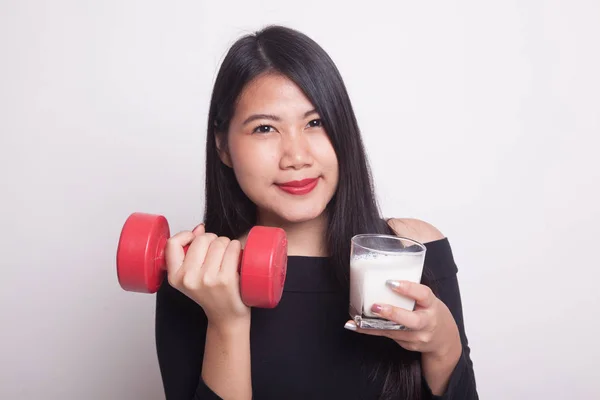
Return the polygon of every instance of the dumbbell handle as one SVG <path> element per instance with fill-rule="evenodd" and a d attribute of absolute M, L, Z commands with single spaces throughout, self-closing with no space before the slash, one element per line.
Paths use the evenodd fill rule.
<path fill-rule="evenodd" d="M 155 268 L 157 268 L 157 272 L 166 271 L 167 267 L 166 266 L 166 259 L 165 255 L 166 247 L 166 239 L 159 244 L 157 258 L 156 256 Z M 240 253 L 238 264 L 238 273 L 241 268 L 241 263 L 243 255 L 243 248 Z M 183 247 L 184 255 L 187 255 L 190 245 L 188 244 Z"/>

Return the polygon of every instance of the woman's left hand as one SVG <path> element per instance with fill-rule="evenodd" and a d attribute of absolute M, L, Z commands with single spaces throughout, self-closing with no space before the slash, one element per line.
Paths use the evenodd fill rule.
<path fill-rule="evenodd" d="M 416 302 L 414 311 L 409 311 L 405 309 L 385 304 L 375 304 L 371 311 L 380 317 L 405 326 L 408 330 L 391 330 L 363 329 L 357 328 L 353 320 L 346 323 L 345 328 L 364 334 L 390 337 L 406 350 L 417 351 L 437 359 L 443 359 L 451 355 L 460 354 L 462 346 L 457 325 L 448 307 L 434 295 L 430 288 L 421 284 L 405 281 L 388 281 L 388 286 L 397 293 L 412 299 Z"/>

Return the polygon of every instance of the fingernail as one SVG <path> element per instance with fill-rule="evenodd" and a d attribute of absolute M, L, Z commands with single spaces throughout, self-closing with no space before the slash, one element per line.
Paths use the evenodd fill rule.
<path fill-rule="evenodd" d="M 383 308 L 382 306 L 378 304 L 374 304 L 373 306 L 372 304 L 371 310 L 373 313 L 380 314 Z"/>
<path fill-rule="evenodd" d="M 386 283 L 386 285 L 392 289 L 398 289 L 401 287 L 401 283 L 399 281 L 395 280 L 387 280 Z"/>
<path fill-rule="evenodd" d="M 356 331 L 357 327 L 356 326 L 353 322 L 349 321 L 344 325 L 344 328 L 352 331 Z"/>

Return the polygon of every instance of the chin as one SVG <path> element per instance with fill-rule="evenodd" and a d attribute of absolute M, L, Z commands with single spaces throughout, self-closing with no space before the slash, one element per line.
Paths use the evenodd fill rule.
<path fill-rule="evenodd" d="M 311 209 L 303 209 L 300 207 L 292 205 L 288 205 L 290 206 L 284 210 L 279 208 L 270 210 L 269 214 L 286 224 L 295 224 L 308 222 L 316 219 L 322 216 L 326 208 L 319 207 L 315 207 Z"/>
<path fill-rule="evenodd" d="M 282 219 L 288 223 L 295 224 L 308 222 L 316 219 L 321 216 L 319 215 L 321 214 L 313 214 L 309 215 L 303 214 L 305 215 L 300 215 L 282 216 Z"/>

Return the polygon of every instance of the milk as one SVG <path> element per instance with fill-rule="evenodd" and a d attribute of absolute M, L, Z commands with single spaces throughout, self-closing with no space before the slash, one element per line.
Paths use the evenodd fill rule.
<path fill-rule="evenodd" d="M 353 312 L 366 317 L 377 318 L 371 311 L 372 304 L 388 304 L 409 310 L 414 310 L 415 301 L 399 294 L 386 285 L 386 280 L 406 280 L 419 283 L 421 279 L 424 258 L 422 253 L 406 253 L 396 254 L 365 254 L 353 257 L 350 262 L 351 285 L 350 290 L 350 301 Z"/>

